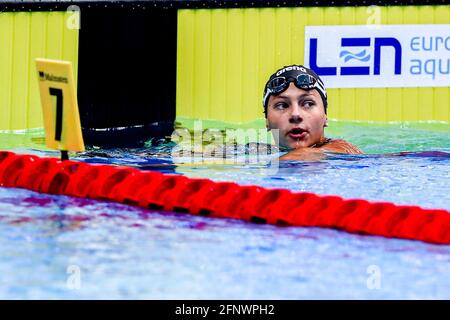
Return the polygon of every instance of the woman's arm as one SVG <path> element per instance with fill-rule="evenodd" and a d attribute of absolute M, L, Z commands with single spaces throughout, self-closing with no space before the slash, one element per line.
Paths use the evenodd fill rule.
<path fill-rule="evenodd" d="M 329 152 L 349 154 L 364 154 L 359 148 L 352 144 L 344 140 L 340 139 L 335 139 L 337 140 L 332 140 L 328 143 L 320 147 L 316 148 L 300 148 L 292 150 L 286 154 L 281 157 L 280 156 L 280 160 L 300 160 L 315 161 L 322 160 L 326 158 L 325 152 Z"/>
<path fill-rule="evenodd" d="M 336 140 L 332 140 L 328 143 L 319 148 L 320 149 L 324 151 L 331 152 L 339 153 L 352 154 L 363 154 L 363 151 L 361 150 L 356 146 L 344 140 L 340 139 L 334 139 Z"/>

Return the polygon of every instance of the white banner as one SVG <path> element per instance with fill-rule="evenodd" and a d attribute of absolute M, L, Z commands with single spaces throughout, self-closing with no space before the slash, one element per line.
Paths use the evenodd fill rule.
<path fill-rule="evenodd" d="M 327 88 L 360 88 L 393 87 L 450 87 L 450 24 L 442 24 L 422 25 L 363 25 L 341 26 L 305 26 L 305 65 L 316 71 L 323 80 Z"/>

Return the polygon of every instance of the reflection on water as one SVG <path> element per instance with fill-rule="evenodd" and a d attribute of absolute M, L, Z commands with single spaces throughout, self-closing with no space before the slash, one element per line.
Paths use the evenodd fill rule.
<path fill-rule="evenodd" d="M 283 227 L 253 224 L 237 220 L 221 219 L 154 211 L 113 203 L 41 194 L 25 190 L 0 188 L 0 275 L 0 298 L 55 299 L 128 299 L 132 298 L 149 299 L 365 299 L 450 299 L 450 247 L 433 245 L 420 242 L 349 234 L 331 229 Z M 367 285 L 369 266 L 379 266 L 382 277 L 380 290 L 370 290 Z M 81 271 L 80 289 L 74 290 L 67 286 L 69 266 L 77 266 Z"/>
<path fill-rule="evenodd" d="M 106 299 L 110 298 L 187 299 L 450 299 L 450 248 L 413 241 L 354 235 L 330 229 L 281 227 L 253 224 L 235 220 L 210 218 L 149 210 L 115 203 L 41 194 L 25 190 L 0 188 L 0 298 L 24 299 Z M 428 131 L 423 128 L 411 128 L 406 125 L 369 126 L 331 122 L 330 135 L 348 140 L 362 148 L 366 155 L 327 154 L 325 159 L 318 161 L 294 161 L 276 162 L 278 153 L 259 156 L 241 149 L 229 150 L 230 158 L 191 156 L 172 158 L 173 143 L 164 141 L 140 148 L 105 149 L 90 147 L 85 153 L 71 156 L 84 162 L 116 164 L 168 173 L 277 188 L 340 195 L 347 198 L 361 198 L 407 204 L 419 204 L 425 207 L 450 209 L 450 142 L 448 130 Z M 39 132 L 26 136 L 0 135 L 0 145 L 19 153 L 33 153 L 45 156 L 58 154 L 43 148 Z M 81 287 L 75 291 L 67 286 L 69 266 L 77 266 L 81 271 Z M 371 290 L 367 285 L 369 267 L 378 267 L 382 276 L 381 289 Z"/>
<path fill-rule="evenodd" d="M 379 201 L 387 201 L 403 204 L 420 205 L 425 207 L 450 209 L 450 199 L 449 174 L 450 152 L 436 150 L 412 152 L 408 151 L 382 154 L 349 155 L 328 153 L 325 159 L 318 161 L 276 161 L 281 153 L 276 153 L 259 157 L 236 153 L 234 158 L 217 158 L 187 157 L 174 159 L 170 157 L 170 146 L 163 144 L 157 147 L 159 151 L 154 154 L 149 150 L 131 150 L 113 149 L 108 151 L 108 157 L 102 157 L 96 152 L 87 152 L 78 159 L 91 163 L 105 163 L 132 166 L 145 170 L 150 170 L 176 174 L 182 174 L 190 177 L 207 178 L 219 181 L 231 181 L 246 185 L 259 185 L 271 188 L 280 188 L 301 191 L 338 195 L 348 198 L 362 198 Z"/>

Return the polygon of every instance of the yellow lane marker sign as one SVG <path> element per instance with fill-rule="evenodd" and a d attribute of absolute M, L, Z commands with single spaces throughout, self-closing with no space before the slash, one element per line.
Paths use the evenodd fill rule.
<path fill-rule="evenodd" d="M 73 71 L 71 62 L 37 58 L 36 65 L 38 74 L 39 88 L 43 113 L 46 142 L 47 147 L 53 149 L 61 150 L 63 159 L 67 159 L 67 151 L 72 151 L 81 152 L 85 150 L 81 129 Z"/>

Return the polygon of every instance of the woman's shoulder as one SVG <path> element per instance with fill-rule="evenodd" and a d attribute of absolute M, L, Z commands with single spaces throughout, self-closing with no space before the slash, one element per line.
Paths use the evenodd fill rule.
<path fill-rule="evenodd" d="M 325 151 L 340 153 L 353 154 L 363 154 L 363 151 L 353 144 L 345 140 L 341 139 L 327 139 L 326 143 L 320 146 L 320 150 L 321 149 Z"/>

